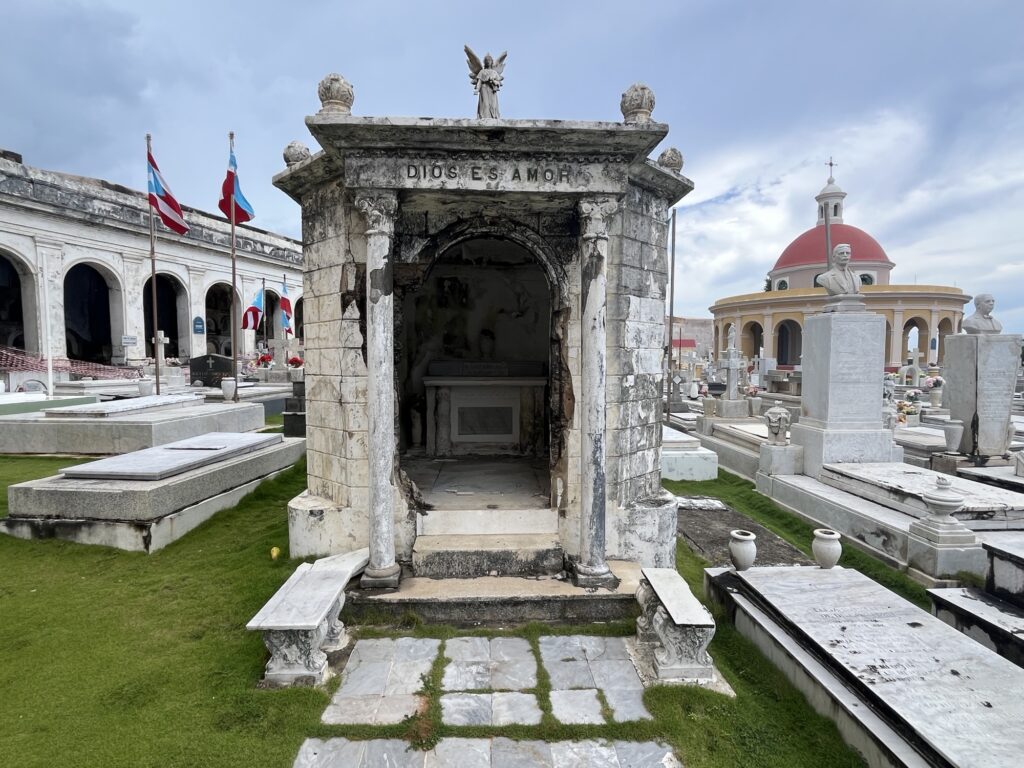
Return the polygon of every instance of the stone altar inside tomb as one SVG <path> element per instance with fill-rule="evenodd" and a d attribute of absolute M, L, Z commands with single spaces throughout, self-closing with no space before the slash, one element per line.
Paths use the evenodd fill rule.
<path fill-rule="evenodd" d="M 554 528 L 541 559 L 550 563 L 551 547 L 580 585 L 605 586 L 615 580 L 606 560 L 620 558 L 663 567 L 674 562 L 675 506 L 661 488 L 660 459 L 669 207 L 692 189 L 677 151 L 665 151 L 656 163 L 648 157 L 667 134 L 667 126 L 650 121 L 655 98 L 648 88 L 635 84 L 622 97 L 623 122 L 365 117 L 352 115 L 353 88 L 335 74 L 321 82 L 322 110 L 305 121 L 322 151 L 286 151 L 287 168 L 274 182 L 303 207 L 308 490 L 288 507 L 292 555 L 333 554 L 369 546 L 370 560 L 362 581 L 368 587 L 396 587 L 402 562 L 426 562 L 432 545 L 446 545 L 445 558 L 468 563 L 475 554 L 452 550 L 460 537 L 436 525 L 461 511 L 486 517 L 488 509 L 466 509 L 473 496 L 433 508 L 432 534 L 417 532 L 418 488 L 404 468 L 424 458 L 472 463 L 475 453 L 508 454 L 508 462 L 545 458 L 551 498 L 543 500 Z M 525 516 L 493 514 L 487 529 L 502 538 L 474 543 L 477 552 L 503 550 L 499 563 L 530 548 L 515 522 Z"/>

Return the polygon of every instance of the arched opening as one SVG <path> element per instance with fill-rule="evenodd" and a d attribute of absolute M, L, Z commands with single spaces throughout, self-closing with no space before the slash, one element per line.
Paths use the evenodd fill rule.
<path fill-rule="evenodd" d="M 116 337 L 119 343 L 123 328 L 120 287 L 114 275 L 98 265 L 89 263 L 79 263 L 69 268 L 64 279 L 64 307 L 67 356 L 72 359 L 107 364 L 113 363 L 114 348 L 113 341 Z"/>
<path fill-rule="evenodd" d="M 257 347 L 270 350 L 273 346 L 271 343 L 283 336 L 280 324 L 280 299 L 277 293 L 267 288 L 264 293 L 264 313 L 260 325 L 256 330 Z"/>
<path fill-rule="evenodd" d="M 888 367 L 892 358 L 891 354 L 892 352 L 892 326 L 888 319 L 886 321 L 886 327 L 884 345 L 884 356 L 885 366 Z"/>
<path fill-rule="evenodd" d="M 760 350 L 763 346 L 763 330 L 761 324 L 754 321 L 750 321 L 744 325 L 740 340 L 741 355 L 751 360 L 760 355 Z"/>
<path fill-rule="evenodd" d="M 729 347 L 729 340 L 730 330 L 734 327 L 734 323 L 725 323 L 723 327 L 722 334 L 720 341 L 721 343 L 719 348 L 717 357 L 722 359 L 721 353 Z"/>
<path fill-rule="evenodd" d="M 869 286 L 874 285 L 874 278 L 871 274 L 867 273 L 862 273 L 859 277 L 862 285 Z"/>
<path fill-rule="evenodd" d="M 207 353 L 226 355 L 231 356 L 231 312 L 232 290 L 230 285 L 226 283 L 216 283 L 207 290 L 205 299 L 206 333 Z M 240 330 L 241 322 L 241 311 L 240 304 L 236 295 L 235 300 L 236 315 Z"/>
<path fill-rule="evenodd" d="M 902 333 L 902 347 L 901 362 L 911 359 L 919 366 L 926 364 L 928 355 L 929 330 L 927 322 L 922 317 L 913 317 L 905 321 Z"/>
<path fill-rule="evenodd" d="M 800 365 L 802 350 L 802 329 L 799 323 L 791 319 L 787 319 L 778 324 L 776 345 L 778 364 L 792 366 Z"/>
<path fill-rule="evenodd" d="M 479 465 L 478 480 L 495 469 L 482 456 L 503 456 L 495 483 L 509 489 L 499 498 L 490 499 L 500 508 L 549 506 L 551 489 L 549 457 L 560 452 L 561 432 L 555 437 L 552 424 L 565 429 L 551 371 L 564 369 L 551 284 L 537 257 L 528 248 L 512 240 L 495 237 L 471 237 L 440 248 L 429 262 L 396 266 L 396 347 L 398 354 L 399 417 L 403 465 L 430 502 L 451 508 L 459 500 L 444 492 L 445 477 Z M 438 471 L 436 456 L 463 457 Z"/>
<path fill-rule="evenodd" d="M 945 337 L 950 334 L 954 333 L 952 320 L 948 318 L 943 318 L 938 325 L 937 334 L 938 338 L 936 363 L 940 365 L 944 364 L 945 342 Z"/>
<path fill-rule="evenodd" d="M 22 349 L 29 349 L 26 331 L 26 304 L 25 289 L 27 280 L 22 276 L 20 263 L 0 252 L 0 345 Z"/>
<path fill-rule="evenodd" d="M 175 276 L 159 273 L 156 277 L 157 307 L 157 330 L 161 331 L 168 340 L 164 346 L 164 356 L 177 358 L 188 356 L 191 352 L 188 296 L 185 287 Z M 153 358 L 155 353 L 152 341 L 154 337 L 152 305 L 152 276 L 144 283 L 143 294 L 144 326 L 146 355 Z"/>
<path fill-rule="evenodd" d="M 304 302 L 303 298 L 299 298 L 294 305 L 294 312 L 292 325 L 295 338 L 300 344 L 304 344 Z"/>
<path fill-rule="evenodd" d="M 714 327 L 712 356 L 715 360 L 719 359 L 720 355 L 719 351 L 722 345 L 722 335 L 720 326 L 717 323 Z"/>

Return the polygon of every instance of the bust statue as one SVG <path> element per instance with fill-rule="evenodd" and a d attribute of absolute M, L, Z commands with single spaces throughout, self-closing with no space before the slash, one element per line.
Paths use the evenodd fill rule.
<path fill-rule="evenodd" d="M 846 243 L 835 245 L 832 254 L 831 268 L 818 278 L 819 285 L 825 288 L 829 295 L 847 295 L 860 293 L 860 278 L 848 267 L 852 256 L 852 247 Z"/>
<path fill-rule="evenodd" d="M 987 293 L 982 293 L 974 297 L 975 312 L 963 320 L 962 325 L 963 331 L 969 334 L 999 334 L 1002 330 L 1002 326 L 991 314 L 994 307 L 995 301 L 992 295 Z"/>
<path fill-rule="evenodd" d="M 770 445 L 788 445 L 787 437 L 789 428 L 791 421 L 791 416 L 789 410 L 783 406 L 781 401 L 775 401 L 773 407 L 770 408 L 762 415 L 769 433 L 768 439 Z"/>

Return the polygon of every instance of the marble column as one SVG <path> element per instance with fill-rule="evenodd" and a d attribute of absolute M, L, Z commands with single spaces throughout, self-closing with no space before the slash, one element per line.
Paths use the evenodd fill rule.
<path fill-rule="evenodd" d="M 393 191 L 358 195 L 356 205 L 366 218 L 366 327 L 368 412 L 369 562 L 360 581 L 363 588 L 397 588 L 400 576 L 400 567 L 395 560 L 394 491 L 395 412 L 394 407 L 394 301 L 391 251 L 397 200 Z"/>
<path fill-rule="evenodd" d="M 581 224 L 582 378 L 581 415 L 582 448 L 581 525 L 580 550 L 573 574 L 575 584 L 586 587 L 612 586 L 616 581 L 606 562 L 606 376 L 607 334 L 606 327 L 608 226 L 619 205 L 611 198 L 583 199 L 579 205 Z"/>
<path fill-rule="evenodd" d="M 44 241 L 36 237 L 36 246 L 38 258 L 38 275 L 37 298 L 39 309 L 39 320 L 40 352 L 45 355 L 48 353 L 54 360 L 67 359 L 64 298 L 63 244 L 59 242 Z M 49 332 L 49 340 L 45 339 Z"/>
<path fill-rule="evenodd" d="M 763 358 L 775 358 L 774 337 L 775 330 L 773 317 L 773 313 L 765 313 L 764 318 L 762 336 Z"/>
<path fill-rule="evenodd" d="M 926 346 L 924 362 L 928 364 L 933 364 L 937 363 L 938 356 L 939 334 L 938 328 L 939 322 L 939 313 L 937 307 L 933 306 L 930 312 L 929 331 L 929 339 Z M 932 346 L 933 341 L 935 346 Z"/>
<path fill-rule="evenodd" d="M 903 365 L 905 361 L 903 358 L 903 310 L 894 310 L 891 329 L 890 344 L 890 358 L 887 365 L 899 367 Z"/>

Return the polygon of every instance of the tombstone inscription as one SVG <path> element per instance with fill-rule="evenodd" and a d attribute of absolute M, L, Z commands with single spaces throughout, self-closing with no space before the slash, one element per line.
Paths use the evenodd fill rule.
<path fill-rule="evenodd" d="M 204 387 L 219 387 L 222 380 L 231 376 L 231 357 L 211 353 L 192 360 L 191 376 L 193 380 L 201 381 Z"/>

